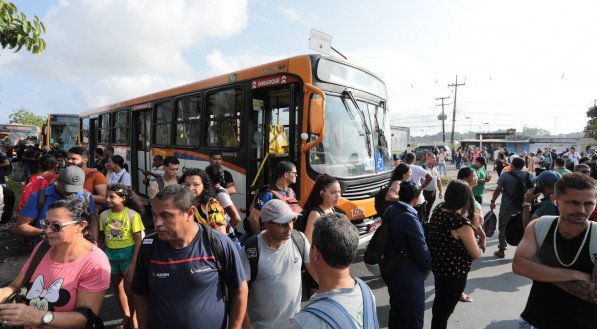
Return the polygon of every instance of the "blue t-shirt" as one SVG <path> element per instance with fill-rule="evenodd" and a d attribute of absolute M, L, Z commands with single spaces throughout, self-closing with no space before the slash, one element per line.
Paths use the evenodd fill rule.
<path fill-rule="evenodd" d="M 32 193 L 20 213 L 21 216 L 35 219 L 31 222 L 34 227 L 41 228 L 40 224 L 40 220 L 46 218 L 46 214 L 50 205 L 56 201 L 63 199 L 56 189 L 57 183 L 55 183 L 45 188 L 46 199 L 43 208 L 38 213 L 37 205 L 39 192 Z M 97 215 L 96 205 L 90 192 L 86 192 L 82 193 L 76 193 L 73 195 L 82 200 L 89 200 L 91 210 L 93 215 Z M 41 238 L 34 238 L 33 241 L 34 245 L 40 242 Z M 86 198 L 84 193 L 88 193 L 88 197 Z"/>
<path fill-rule="evenodd" d="M 220 276 L 217 270 L 215 257 L 209 248 L 206 236 L 201 227 L 193 241 L 187 246 L 181 249 L 174 249 L 167 243 L 156 237 L 153 240 L 153 250 L 148 269 L 142 260 L 137 263 L 132 288 L 133 292 L 140 294 L 149 294 L 149 322 L 152 328 L 193 328 L 218 329 L 227 327 L 227 318 L 226 307 L 221 290 Z M 235 246 L 229 238 L 218 231 L 212 232 L 221 240 L 226 258 L 226 263 L 222 265 L 224 269 L 224 280 L 229 292 L 235 291 L 246 278 L 238 252 Z M 142 255 L 144 251 L 142 247 L 139 253 L 139 260 L 144 259 Z"/>

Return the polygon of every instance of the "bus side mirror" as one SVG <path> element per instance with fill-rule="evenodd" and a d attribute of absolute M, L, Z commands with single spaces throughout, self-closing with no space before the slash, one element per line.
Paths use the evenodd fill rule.
<path fill-rule="evenodd" d="M 311 134 L 316 134 L 318 135 L 322 133 L 324 128 L 324 100 L 317 95 L 315 95 L 310 99 L 310 104 L 309 129 Z"/>

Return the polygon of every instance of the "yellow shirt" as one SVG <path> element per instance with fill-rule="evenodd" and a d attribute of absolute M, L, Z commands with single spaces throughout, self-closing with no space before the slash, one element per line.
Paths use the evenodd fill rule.
<path fill-rule="evenodd" d="M 134 245 L 133 234 L 144 230 L 144 226 L 140 214 L 135 211 L 131 211 L 133 215 L 130 219 L 129 212 L 129 208 L 127 206 L 119 212 L 113 212 L 109 209 L 101 213 L 99 220 L 99 229 L 105 233 L 105 243 L 108 248 L 113 249 L 119 249 L 128 247 Z"/>

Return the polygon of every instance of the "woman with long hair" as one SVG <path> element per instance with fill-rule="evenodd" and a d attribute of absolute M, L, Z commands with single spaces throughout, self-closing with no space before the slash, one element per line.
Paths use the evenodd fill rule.
<path fill-rule="evenodd" d="M 314 225 L 318 217 L 325 214 L 334 213 L 337 205 L 340 199 L 341 191 L 338 181 L 333 177 L 327 174 L 320 174 L 317 178 L 313 187 L 304 205 L 303 217 L 304 217 L 304 225 L 297 223 L 297 229 L 303 231 L 310 243 L 311 241 Z M 303 219 L 298 219 L 302 221 Z"/>
<path fill-rule="evenodd" d="M 206 224 L 227 236 L 227 222 L 225 216 L 225 211 L 219 202 L 216 198 L 216 193 L 213 188 L 211 180 L 208 175 L 204 170 L 196 168 L 185 170 L 178 183 L 187 187 L 194 193 L 196 202 L 195 219 L 199 224 Z"/>
<path fill-rule="evenodd" d="M 474 224 L 474 200 L 471 188 L 465 181 L 455 180 L 450 182 L 445 192 L 444 201 L 435 208 L 429 222 L 428 229 L 427 241 L 432 257 L 432 269 L 435 280 L 435 296 L 432 309 L 432 320 L 431 329 L 442 329 L 447 327 L 447 322 L 464 290 L 468 274 L 471 267 L 472 260 L 480 257 L 482 250 L 475 237 Z"/>
<path fill-rule="evenodd" d="M 119 155 L 113 155 L 106 162 L 105 166 L 110 173 L 108 175 L 108 185 L 117 184 L 123 184 L 129 187 L 133 186 L 130 174 L 128 172 L 128 166 L 125 161 L 123 157 Z"/>
<path fill-rule="evenodd" d="M 75 309 L 87 308 L 98 315 L 110 282 L 110 264 L 105 254 L 92 241 L 92 237 L 89 231 L 89 224 L 93 217 L 90 207 L 85 201 L 74 198 L 66 198 L 50 204 L 46 217 L 41 222 L 41 226 L 47 235 L 47 240 L 37 245 L 21 271 L 9 285 L 0 289 L 0 320 L 3 325 L 8 326 L 42 327 L 47 325 L 53 328 L 86 328 L 87 317 Z M 11 294 L 18 291 L 23 287 L 30 287 L 24 298 L 24 303 L 4 303 Z M 35 268 L 28 282 L 24 282 L 26 273 L 38 250 L 43 256 Z"/>
<path fill-rule="evenodd" d="M 399 186 L 401 181 L 409 181 L 412 177 L 412 171 L 409 165 L 405 163 L 400 163 L 394 169 L 391 176 L 390 181 L 390 187 L 385 197 L 385 201 L 389 202 L 393 202 L 398 201 L 399 197 Z"/>

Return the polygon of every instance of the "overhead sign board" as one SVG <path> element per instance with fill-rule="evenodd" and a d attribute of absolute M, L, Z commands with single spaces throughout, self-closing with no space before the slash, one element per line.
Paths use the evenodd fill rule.
<path fill-rule="evenodd" d="M 322 32 L 315 29 L 311 29 L 309 41 L 309 49 L 317 51 L 328 55 L 330 54 L 332 39 L 333 39 L 331 35 Z"/>
<path fill-rule="evenodd" d="M 252 81 L 252 89 L 256 89 L 261 88 L 277 85 L 280 85 L 294 82 L 299 81 L 295 78 L 290 76 L 283 75 L 281 76 L 276 76 L 258 79 Z"/>

